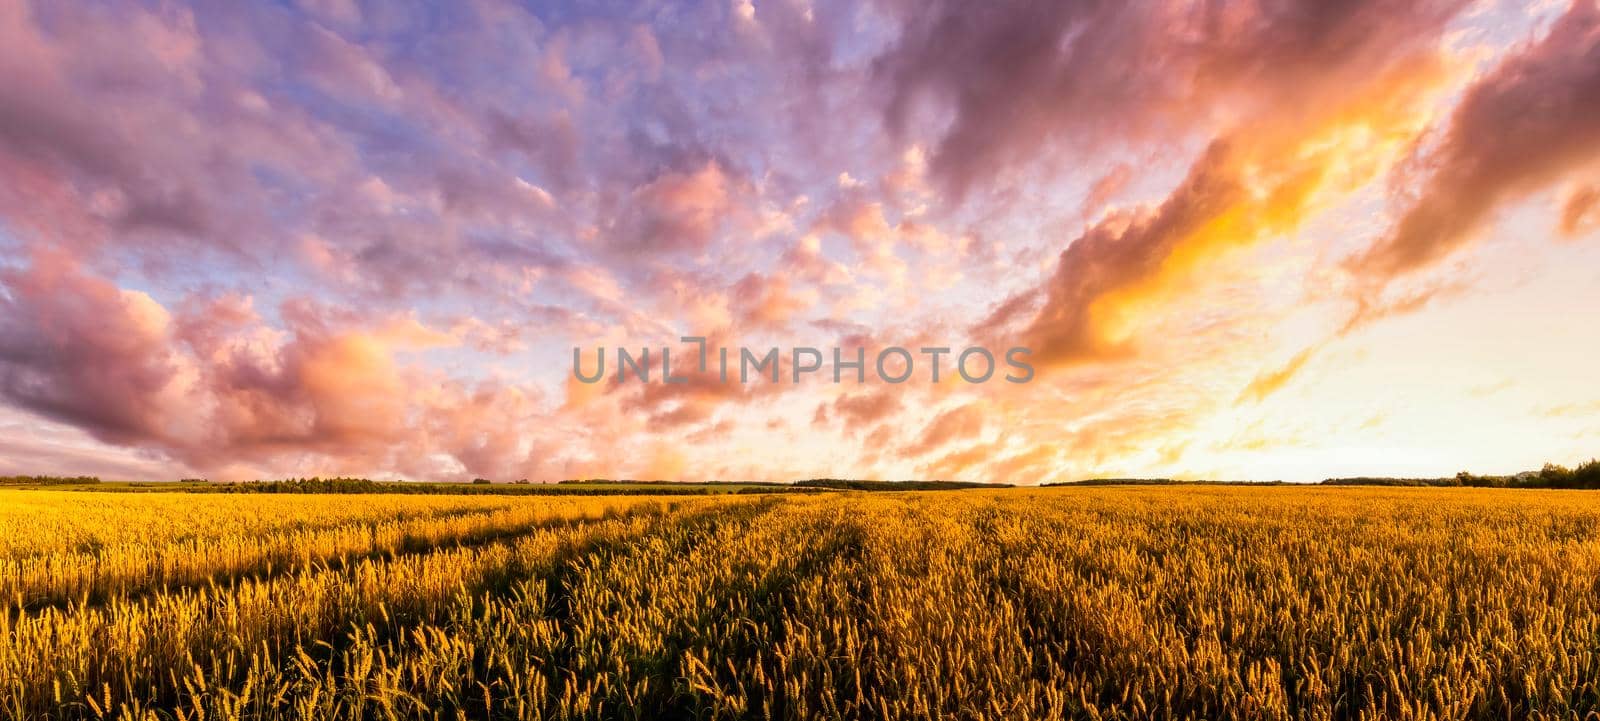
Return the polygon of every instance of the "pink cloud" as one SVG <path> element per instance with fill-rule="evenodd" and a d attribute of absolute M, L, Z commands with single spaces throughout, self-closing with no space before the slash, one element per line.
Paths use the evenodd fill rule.
<path fill-rule="evenodd" d="M 1600 66 L 1595 60 L 1600 51 L 1600 11 L 1590 0 L 1576 0 L 1543 39 L 1514 53 L 1470 88 L 1452 114 L 1440 144 L 1415 162 L 1427 177 L 1404 187 L 1421 187 L 1415 200 L 1408 205 L 1389 233 L 1352 262 L 1354 271 L 1382 280 L 1429 266 L 1463 246 L 1507 203 L 1584 170 L 1592 170 L 1600 158 Z"/>
<path fill-rule="evenodd" d="M 919 457 L 940 449 L 954 442 L 967 440 L 981 433 L 985 424 L 985 409 L 979 404 L 973 403 L 942 412 L 927 424 L 917 441 L 901 450 L 903 457 Z"/>
<path fill-rule="evenodd" d="M 492 381 L 465 383 L 401 361 L 399 353 L 457 344 L 457 338 L 402 315 L 374 321 L 328 312 L 307 301 L 284 306 L 285 330 L 266 327 L 248 298 L 233 295 L 189 302 L 177 316 L 147 296 L 89 275 L 64 256 L 46 255 L 0 279 L 8 291 L 0 333 L 0 393 L 10 403 L 86 431 L 106 442 L 158 450 L 199 471 L 253 463 L 265 470 L 298 468 L 308 458 L 327 471 L 364 472 L 376 467 L 432 477 L 442 472 L 427 457 L 436 452 L 470 472 L 507 474 L 537 467 L 520 427 L 542 413 L 540 392 Z"/>
<path fill-rule="evenodd" d="M 731 202 L 733 182 L 717 162 L 712 161 L 691 172 L 669 172 L 635 188 L 616 225 L 607 231 L 609 245 L 620 251 L 637 251 L 647 249 L 659 253 L 703 251 L 733 210 Z"/>
<path fill-rule="evenodd" d="M 837 418 L 845 429 L 854 432 L 875 424 L 890 417 L 901 410 L 903 406 L 902 398 L 891 390 L 876 390 L 839 395 L 831 404 L 825 403 L 817 406 L 813 420 L 813 424 L 826 424 Z"/>

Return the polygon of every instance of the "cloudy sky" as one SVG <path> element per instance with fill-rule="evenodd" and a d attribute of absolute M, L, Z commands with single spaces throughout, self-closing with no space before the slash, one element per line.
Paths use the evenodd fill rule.
<path fill-rule="evenodd" d="M 940 478 L 1031 483 L 1114 475 L 1305 480 L 1356 474 L 1413 475 L 1516 471 L 1600 454 L 1600 72 L 1600 13 L 1592 1 L 1339 0 L 1033 2 L 764 0 L 681 2 L 38 2 L 0 0 L 0 472 L 243 479 L 334 473 L 429 479 L 623 477 L 681 479 Z M 833 384 L 827 370 L 797 383 L 721 383 L 712 372 L 680 385 L 574 381 L 571 349 L 683 347 L 688 334 L 728 347 L 1030 347 L 1037 377 L 1026 385 L 953 379 Z"/>

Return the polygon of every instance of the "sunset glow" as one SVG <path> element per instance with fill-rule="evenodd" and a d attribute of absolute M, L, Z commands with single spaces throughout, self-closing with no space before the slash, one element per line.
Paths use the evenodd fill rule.
<path fill-rule="evenodd" d="M 474 1 L 428 5 L 327 0 L 290 3 L 0 2 L 0 474 L 88 474 L 134 480 L 348 475 L 433 480 L 928 478 L 1032 484 L 1100 477 L 1313 481 L 1333 476 L 1510 473 L 1600 456 L 1600 14 L 1593 0 L 1035 3 L 996 13 L 971 0 L 745 0 L 627 5 Z M 694 359 L 687 335 L 727 348 L 821 348 L 827 362 L 800 380 L 735 382 L 681 361 L 686 383 L 577 380 L 572 349 L 644 349 Z M 906 383 L 883 383 L 869 363 L 885 347 L 951 347 L 936 384 L 922 368 Z M 974 345 L 995 351 L 996 378 L 968 384 L 955 371 L 954 356 Z M 866 382 L 832 382 L 832 349 L 867 349 Z M 1026 384 L 1002 380 L 1008 348 L 1027 347 L 1036 375 Z"/>

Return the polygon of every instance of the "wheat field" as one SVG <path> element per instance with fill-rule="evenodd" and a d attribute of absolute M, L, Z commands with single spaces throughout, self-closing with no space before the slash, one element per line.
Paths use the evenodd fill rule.
<path fill-rule="evenodd" d="M 672 497 L 269 496 L 0 491 L 0 719 L 1600 719 L 1600 499 L 1582 492 L 1470 489 L 1094 487 L 924 493 L 837 493 L 798 497 Z"/>

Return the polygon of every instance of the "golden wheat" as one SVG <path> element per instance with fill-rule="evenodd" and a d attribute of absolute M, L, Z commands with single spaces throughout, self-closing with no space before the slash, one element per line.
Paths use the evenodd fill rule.
<path fill-rule="evenodd" d="M 0 718 L 244 719 L 847 718 L 882 719 L 1325 719 L 1598 718 L 1600 707 L 1600 500 L 1580 492 L 1447 489 L 1093 488 L 802 497 L 647 499 L 636 498 L 236 497 L 0 492 L 0 525 L 10 540 L 0 583 L 17 595 L 0 624 Z M 76 571 L 55 575 L 18 571 L 83 558 Z"/>

